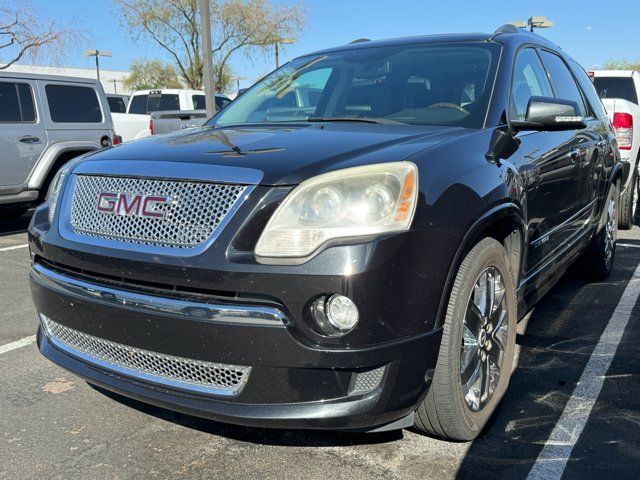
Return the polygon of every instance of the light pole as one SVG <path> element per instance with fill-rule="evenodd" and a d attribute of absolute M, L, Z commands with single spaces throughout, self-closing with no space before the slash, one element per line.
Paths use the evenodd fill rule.
<path fill-rule="evenodd" d="M 215 96 L 213 76 L 212 46 L 211 35 L 211 25 L 210 4 L 209 0 L 199 0 L 201 22 L 202 38 L 203 77 L 203 84 L 205 95 L 206 116 L 210 118 L 216 113 Z"/>
<path fill-rule="evenodd" d="M 96 68 L 96 72 L 97 80 L 100 81 L 99 62 L 99 58 L 100 56 L 105 57 L 112 57 L 112 53 L 107 51 L 100 51 L 96 49 L 97 50 L 91 50 L 85 51 L 85 56 L 91 57 L 95 57 Z"/>
<path fill-rule="evenodd" d="M 279 68 L 279 44 L 291 44 L 295 43 L 295 39 L 291 38 L 278 38 L 273 41 L 275 48 L 275 61 L 276 69 Z"/>
<path fill-rule="evenodd" d="M 509 22 L 509 24 L 519 28 L 529 28 L 530 31 L 533 32 L 535 28 L 550 28 L 554 26 L 554 23 L 543 16 L 531 16 L 526 22 L 520 21 Z"/>

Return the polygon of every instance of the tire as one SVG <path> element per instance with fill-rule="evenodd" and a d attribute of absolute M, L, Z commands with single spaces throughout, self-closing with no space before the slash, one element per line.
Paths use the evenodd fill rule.
<path fill-rule="evenodd" d="M 618 225 L 620 229 L 628 230 L 634 225 L 638 193 L 638 174 L 637 170 L 634 170 L 628 186 L 624 193 L 620 195 L 619 214 L 619 221 Z"/>
<path fill-rule="evenodd" d="M 589 278 L 595 280 L 605 280 L 610 274 L 612 269 L 615 256 L 617 237 L 617 216 L 619 204 L 621 197 L 619 193 L 620 182 L 619 181 L 611 186 L 604 208 L 604 226 L 596 233 L 587 249 L 580 260 L 582 269 Z"/>
<path fill-rule="evenodd" d="M 0 219 L 13 219 L 18 218 L 25 214 L 29 210 L 28 207 L 0 207 Z"/>
<path fill-rule="evenodd" d="M 514 283 L 508 263 L 506 250 L 499 242 L 491 238 L 484 238 L 467 254 L 459 268 L 452 289 L 446 314 L 438 359 L 431 388 L 415 414 L 415 427 L 422 432 L 449 440 L 468 441 L 477 437 L 489 420 L 507 389 L 512 370 L 515 346 L 517 318 L 517 304 Z M 498 381 L 485 391 L 491 392 L 485 398 L 474 396 L 474 389 L 466 387 L 474 384 L 471 380 L 464 385 L 461 369 L 463 362 L 475 373 L 474 362 L 480 362 L 480 383 L 484 377 L 482 373 L 484 364 L 489 365 L 497 360 L 500 366 Z M 496 288 L 494 315 L 488 317 L 494 321 L 485 322 L 486 316 L 473 315 L 473 305 L 483 296 L 477 284 L 491 278 L 491 271 L 496 285 L 502 288 Z M 471 334 L 472 329 L 479 332 L 475 339 Z M 496 329 L 490 327 L 495 324 L 503 325 Z M 479 328 L 473 329 L 474 322 Z M 502 308 L 504 315 L 498 313 Z M 498 315 L 504 320 L 499 322 Z M 501 289 L 505 292 L 500 296 Z M 485 314 L 490 310 L 484 309 Z"/>

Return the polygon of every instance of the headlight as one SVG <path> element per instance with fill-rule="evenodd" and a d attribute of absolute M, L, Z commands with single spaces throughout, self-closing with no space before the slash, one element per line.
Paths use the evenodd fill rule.
<path fill-rule="evenodd" d="M 66 177 L 72 170 L 83 158 L 82 156 L 67 163 L 60 168 L 52 180 L 49 187 L 46 199 L 49 209 L 48 214 L 49 222 L 52 223 L 56 209 L 60 199 L 60 191 Z"/>
<path fill-rule="evenodd" d="M 398 162 L 355 167 L 324 174 L 306 181 L 297 186 L 278 208 L 268 223 L 257 244 L 255 251 L 258 257 L 307 257 L 323 244 L 331 239 L 364 236 L 406 230 L 410 227 L 415 210 L 418 188 L 417 166 L 409 162 Z"/>

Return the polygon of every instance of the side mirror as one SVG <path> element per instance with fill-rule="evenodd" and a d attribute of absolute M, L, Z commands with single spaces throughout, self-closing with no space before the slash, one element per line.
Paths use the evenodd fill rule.
<path fill-rule="evenodd" d="M 512 121 L 511 126 L 516 131 L 554 131 L 577 130 L 586 128 L 584 118 L 578 114 L 579 108 L 577 102 L 549 97 L 532 96 L 529 101 L 525 121 Z"/>

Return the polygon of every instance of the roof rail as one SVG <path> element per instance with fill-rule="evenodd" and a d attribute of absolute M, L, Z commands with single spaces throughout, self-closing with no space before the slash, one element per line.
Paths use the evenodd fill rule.
<path fill-rule="evenodd" d="M 512 24 L 505 24 L 495 30 L 494 34 L 486 41 L 490 42 L 493 41 L 498 35 L 503 34 L 515 34 L 519 33 L 524 30 L 519 28 Z"/>
<path fill-rule="evenodd" d="M 355 44 L 360 43 L 372 41 L 370 39 L 366 38 L 358 38 L 360 39 L 356 39 L 348 43 L 351 44 Z"/>

